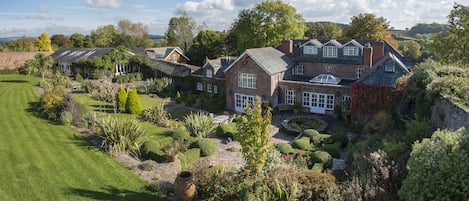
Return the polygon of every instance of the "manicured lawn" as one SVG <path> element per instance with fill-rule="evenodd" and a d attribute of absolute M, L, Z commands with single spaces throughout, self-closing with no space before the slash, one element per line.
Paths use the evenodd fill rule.
<path fill-rule="evenodd" d="M 90 145 L 82 135 L 73 129 L 65 126 L 57 125 L 37 117 L 30 112 L 30 103 L 38 101 L 39 96 L 33 85 L 39 80 L 33 77 L 17 75 L 0 75 L 0 123 L 1 127 L 0 136 L 0 200 L 159 200 L 155 195 L 145 190 L 146 183 L 128 170 L 123 165 L 116 161 L 112 157 L 95 147 Z"/>

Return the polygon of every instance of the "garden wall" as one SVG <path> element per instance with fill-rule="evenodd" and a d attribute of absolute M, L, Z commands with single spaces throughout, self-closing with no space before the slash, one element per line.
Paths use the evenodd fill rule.
<path fill-rule="evenodd" d="M 29 59 L 34 59 L 34 56 L 39 52 L 0 52 L 0 70 L 5 69 L 12 69 L 17 68 L 23 66 L 25 61 Z M 46 55 L 49 55 L 53 52 L 40 52 Z"/>
<path fill-rule="evenodd" d="M 431 119 L 431 123 L 433 127 L 438 128 L 452 130 L 456 130 L 462 127 L 466 127 L 465 134 L 469 136 L 469 108 L 453 102 L 447 96 L 441 95 L 435 99 L 434 105 L 432 108 Z"/>

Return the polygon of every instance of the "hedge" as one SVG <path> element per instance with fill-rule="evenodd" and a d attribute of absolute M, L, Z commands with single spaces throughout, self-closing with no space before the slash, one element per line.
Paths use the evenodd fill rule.
<path fill-rule="evenodd" d="M 330 144 L 326 144 L 321 147 L 321 150 L 325 151 L 330 154 L 333 158 L 340 158 L 340 142 L 336 142 L 338 143 Z"/>
<path fill-rule="evenodd" d="M 323 171 L 324 165 L 323 163 L 314 163 L 313 168 L 312 166 L 312 170 L 313 172 L 317 172 L 321 173 Z"/>
<path fill-rule="evenodd" d="M 216 136 L 219 137 L 229 137 L 233 139 L 237 132 L 237 130 L 236 123 L 232 123 L 234 122 L 230 123 L 221 124 L 217 127 L 216 132 Z"/>
<path fill-rule="evenodd" d="M 295 153 L 295 151 L 292 146 L 288 143 L 279 143 L 274 145 L 276 146 L 276 147 L 279 152 L 283 154 Z"/>
<path fill-rule="evenodd" d="M 302 138 L 293 141 L 292 147 L 295 148 L 302 150 L 311 150 L 313 147 L 310 142 L 310 138 L 308 137 L 300 137 Z"/>
<path fill-rule="evenodd" d="M 320 151 L 316 151 L 311 154 L 311 161 L 314 163 L 323 163 L 329 166 L 330 165 L 332 161 L 332 157 L 329 153 L 325 151 L 319 150 Z"/>

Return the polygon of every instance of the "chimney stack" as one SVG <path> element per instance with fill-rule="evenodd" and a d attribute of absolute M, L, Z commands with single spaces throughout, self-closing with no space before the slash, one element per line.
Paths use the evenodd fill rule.
<path fill-rule="evenodd" d="M 373 63 L 373 49 L 369 43 L 367 43 L 363 49 L 363 65 L 367 68 L 371 67 Z"/>
<path fill-rule="evenodd" d="M 379 59 L 384 56 L 384 41 L 380 40 L 376 41 L 374 41 L 372 46 L 373 50 L 372 53 L 373 51 L 372 61 L 375 61 Z"/>
<path fill-rule="evenodd" d="M 293 41 L 289 39 L 287 40 L 283 40 L 281 44 L 281 50 L 284 54 L 288 56 L 292 56 L 293 52 Z"/>

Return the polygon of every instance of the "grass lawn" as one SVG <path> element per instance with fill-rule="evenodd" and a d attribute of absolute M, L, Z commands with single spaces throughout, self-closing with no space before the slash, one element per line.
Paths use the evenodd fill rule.
<path fill-rule="evenodd" d="M 146 183 L 128 170 L 123 165 L 116 161 L 112 157 L 95 147 L 90 145 L 82 135 L 73 129 L 62 125 L 55 125 L 30 113 L 30 103 L 38 101 L 39 95 L 33 86 L 39 79 L 20 75 L 0 75 L 0 123 L 1 127 L 0 138 L 0 200 L 144 200 L 159 200 L 156 195 L 145 190 Z"/>

